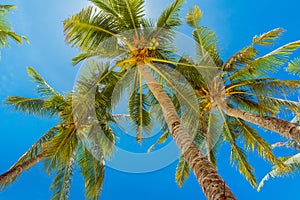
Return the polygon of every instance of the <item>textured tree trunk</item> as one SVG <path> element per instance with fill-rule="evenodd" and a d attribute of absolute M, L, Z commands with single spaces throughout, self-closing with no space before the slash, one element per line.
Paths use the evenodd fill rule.
<path fill-rule="evenodd" d="M 11 168 L 6 172 L 4 174 L 0 175 L 0 185 L 2 185 L 8 182 L 12 179 L 16 177 L 18 175 L 25 170 L 26 170 L 33 166 L 43 159 L 45 155 L 42 153 L 40 154 L 38 154 L 34 157 L 30 159 L 19 165 L 17 165 Z"/>
<path fill-rule="evenodd" d="M 229 106 L 223 106 L 223 110 L 227 115 L 242 119 L 249 122 L 257 125 L 272 131 L 276 132 L 285 137 L 295 140 L 299 143 L 300 143 L 300 126 L 296 124 L 291 123 L 287 121 L 276 118 L 275 117 L 263 116 L 256 114 L 254 114 L 240 110 L 228 107 Z"/>
<path fill-rule="evenodd" d="M 144 79 L 147 85 L 159 103 L 162 108 L 165 120 L 166 120 L 169 130 L 174 140 L 181 151 L 185 159 L 191 168 L 195 175 L 204 193 L 208 200 L 229 200 L 236 199 L 234 195 L 226 184 L 222 179 L 214 167 L 207 159 L 199 149 L 193 142 L 191 135 L 182 127 L 181 122 L 177 113 L 171 100 L 160 85 L 159 85 L 145 65 L 140 65 L 138 68 Z"/>

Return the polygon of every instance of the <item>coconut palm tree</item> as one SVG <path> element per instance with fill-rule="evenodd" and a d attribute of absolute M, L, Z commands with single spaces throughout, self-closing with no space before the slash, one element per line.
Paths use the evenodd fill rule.
<path fill-rule="evenodd" d="M 22 43 L 24 39 L 27 43 L 28 42 L 27 38 L 23 36 L 21 36 L 13 32 L 11 27 L 10 27 L 6 17 L 7 13 L 8 12 L 12 9 L 14 9 L 17 7 L 13 5 L 0 5 L 0 48 L 4 46 L 8 46 L 8 40 L 9 38 L 12 39 L 18 43 Z"/>
<path fill-rule="evenodd" d="M 181 151 L 184 158 L 194 173 L 204 193 L 208 199 L 236 199 L 233 194 L 203 153 L 193 141 L 193 134 L 194 130 L 198 130 L 199 124 L 195 116 L 200 116 L 192 113 L 198 113 L 197 102 L 192 95 L 187 92 L 188 89 L 181 84 L 176 83 L 178 80 L 168 73 L 173 66 L 178 64 L 175 60 L 173 40 L 177 28 L 181 23 L 179 12 L 184 0 L 176 0 L 164 10 L 156 22 L 145 18 L 144 15 L 144 1 L 140 0 L 125 0 L 121 1 L 115 0 L 90 0 L 96 7 L 89 7 L 74 15 L 64 21 L 64 30 L 67 42 L 80 49 L 82 53 L 73 59 L 73 63 L 75 64 L 90 57 L 96 56 L 100 59 L 110 59 L 116 62 L 110 66 L 110 71 L 116 71 L 123 74 L 119 84 L 114 88 L 115 93 L 121 95 L 125 88 L 129 89 L 131 96 L 135 96 L 136 101 L 139 106 L 135 113 L 139 120 L 137 122 L 140 126 L 138 133 L 139 135 L 143 134 L 143 127 L 148 127 L 147 112 L 150 109 L 142 103 L 146 100 L 144 94 L 148 92 L 154 97 L 159 104 L 170 134 Z M 174 92 L 183 103 L 181 115 L 179 115 L 172 101 L 171 97 Z M 147 86 L 142 86 L 144 82 Z M 113 100 L 115 103 L 119 101 Z"/>
<path fill-rule="evenodd" d="M 97 126 L 104 123 L 108 125 L 115 122 L 111 115 L 107 112 L 107 108 L 106 104 L 109 104 L 109 99 L 105 98 L 99 94 L 97 103 L 99 116 L 98 121 L 91 125 L 95 127 L 86 129 L 85 134 L 93 134 L 92 131 L 104 133 L 106 140 L 101 139 L 101 153 L 96 157 L 90 152 L 92 152 L 84 143 L 84 138 L 82 137 L 84 130 L 80 129 L 76 126 L 76 121 L 73 115 L 73 105 L 79 103 L 79 99 L 75 100 L 72 97 L 73 93 L 80 93 L 85 91 L 85 86 L 92 83 L 82 77 L 81 81 L 86 84 L 76 88 L 74 92 L 63 95 L 58 92 L 51 87 L 47 83 L 33 68 L 29 67 L 28 74 L 37 85 L 37 91 L 40 97 L 36 98 L 31 98 L 15 96 L 8 97 L 4 102 L 17 111 L 21 111 L 26 114 L 30 114 L 45 117 L 56 117 L 58 123 L 47 131 L 44 135 L 33 144 L 26 153 L 22 155 L 18 161 L 6 172 L 0 176 L 0 181 L 1 189 L 3 189 L 17 179 L 23 171 L 29 169 L 39 162 L 44 161 L 45 169 L 49 175 L 51 173 L 56 173 L 51 186 L 53 193 L 51 199 L 68 199 L 70 193 L 71 181 L 76 165 L 80 168 L 81 173 L 85 179 L 85 195 L 87 199 L 98 199 L 100 195 L 100 191 L 102 187 L 104 175 L 104 156 L 110 155 L 113 149 L 114 143 L 114 134 L 109 126 Z M 110 91 L 108 83 L 107 86 L 102 88 L 103 93 Z M 109 82 L 113 82 L 115 76 L 112 74 L 109 78 Z M 84 101 L 83 95 L 80 99 Z"/>
<path fill-rule="evenodd" d="M 199 132 L 211 139 L 205 141 L 206 145 L 214 145 L 212 151 L 208 152 L 208 159 L 216 166 L 216 161 L 215 154 L 219 145 L 213 144 L 224 140 L 230 143 L 231 149 L 231 158 L 232 164 L 236 164 L 239 170 L 255 188 L 257 185 L 256 180 L 253 174 L 253 169 L 247 160 L 244 151 L 239 147 L 238 142 L 244 143 L 247 151 L 256 149 L 259 155 L 273 163 L 281 171 L 290 171 L 287 163 L 277 159 L 272 152 L 272 148 L 248 122 L 252 123 L 273 131 L 278 132 L 282 135 L 296 140 L 300 138 L 298 132 L 299 126 L 295 121 L 289 122 L 275 118 L 276 115 L 285 108 L 289 111 L 295 111 L 299 110 L 299 103 L 284 99 L 294 91 L 298 95 L 300 80 L 281 80 L 270 77 L 271 73 L 276 71 L 287 62 L 290 54 L 299 48 L 300 42 L 298 41 L 287 44 L 262 57 L 258 57 L 258 52 L 255 46 L 260 46 L 271 45 L 280 35 L 284 31 L 281 29 L 276 29 L 258 36 L 255 36 L 251 45 L 243 49 L 235 54 L 225 62 L 222 61 L 218 53 L 216 34 L 208 28 L 203 26 L 199 26 L 202 15 L 201 10 L 196 6 L 189 11 L 186 17 L 186 22 L 194 29 L 193 34 L 195 42 L 198 44 L 196 51 L 198 59 L 207 57 L 207 59 L 202 59 L 201 65 L 212 65 L 213 62 L 217 68 L 201 69 L 196 65 L 197 61 L 187 56 L 181 58 L 180 63 L 185 63 L 185 65 L 177 64 L 176 69 L 183 74 L 195 90 L 199 100 L 199 105 L 201 117 L 201 127 Z M 183 158 L 181 159 L 177 168 L 176 175 L 177 182 L 182 185 L 186 177 L 188 177 L 189 167 Z M 299 74 L 299 59 L 297 58 L 289 63 L 288 70 L 295 74 Z M 199 147 L 203 146 L 203 140 L 198 141 L 194 141 Z M 214 138 L 217 132 L 222 132 L 221 137 Z M 186 68 L 187 64 L 195 65 L 195 68 Z M 160 138 L 158 143 L 165 141 Z"/>
<path fill-rule="evenodd" d="M 191 20 L 190 17 L 202 12 L 197 8 L 191 10 L 187 18 L 189 24 L 195 29 L 193 33 L 195 39 L 201 48 L 198 51 L 200 56 L 206 56 L 201 51 L 206 50 L 219 69 L 215 71 L 218 76 L 209 76 L 210 71 L 206 72 L 206 77 L 210 77 L 211 81 L 208 87 L 204 85 L 202 80 L 197 75 L 190 78 L 195 78 L 189 81 L 195 84 L 196 92 L 205 104 L 206 110 L 216 105 L 220 111 L 228 116 L 255 124 L 266 129 L 271 130 L 291 139 L 300 141 L 300 128 L 297 124 L 276 118 L 275 115 L 280 111 L 280 107 L 287 107 L 291 110 L 297 110 L 300 105 L 296 102 L 283 99 L 286 95 L 290 95 L 293 92 L 299 92 L 300 80 L 280 80 L 271 77 L 272 73 L 277 72 L 288 60 L 291 54 L 300 47 L 300 41 L 292 42 L 276 49 L 264 56 L 260 56 L 256 46 L 264 46 L 273 44 L 283 31 L 282 29 L 276 29 L 253 38 L 252 44 L 244 48 L 236 53 L 225 62 L 220 59 L 216 43 L 216 36 L 212 31 L 205 27 L 199 27 L 198 24 L 201 17 L 196 20 Z M 290 64 L 290 69 L 297 73 L 299 60 L 297 59 Z"/>

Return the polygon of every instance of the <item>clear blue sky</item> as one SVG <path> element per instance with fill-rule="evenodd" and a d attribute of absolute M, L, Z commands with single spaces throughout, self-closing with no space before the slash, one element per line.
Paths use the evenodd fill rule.
<path fill-rule="evenodd" d="M 79 52 L 65 44 L 62 30 L 62 20 L 89 4 L 83 0 L 57 0 L 47 1 L 29 0 L 25 1 L 19 0 L 8 1 L 4 0 L 4 4 L 14 4 L 19 7 L 10 17 L 14 30 L 18 33 L 28 36 L 31 44 L 19 45 L 11 45 L 11 48 L 1 50 L 2 57 L 0 63 L 0 101 L 11 95 L 35 96 L 33 89 L 35 85 L 30 82 L 26 74 L 26 66 L 32 66 L 42 74 L 51 85 L 60 91 L 67 91 L 71 89 L 78 69 L 71 66 L 70 59 Z M 287 30 L 277 45 L 300 39 L 299 0 L 274 1 L 266 0 L 239 1 L 235 0 L 190 0 L 184 7 L 183 13 L 195 3 L 200 6 L 204 13 L 203 24 L 212 28 L 217 32 L 223 58 L 227 58 L 235 52 L 251 42 L 252 36 L 265 32 L 274 28 L 281 27 Z M 170 199 L 174 200 L 187 199 L 205 199 L 193 175 L 187 180 L 182 189 L 177 186 L 174 180 L 174 175 L 176 163 L 158 171 L 145 174 L 131 174 L 120 172 L 107 168 L 101 199 L 106 200 L 129 199 L 133 200 L 142 199 Z M 54 120 L 43 119 L 12 112 L 0 103 L 0 124 L 1 128 L 0 135 L 0 145 L 1 159 L 0 172 L 5 172 L 30 146 L 43 133 L 54 124 Z M 229 162 L 229 149 L 225 145 L 221 150 L 218 162 L 221 175 L 239 199 L 297 199 L 300 195 L 300 176 L 270 180 L 259 193 L 253 189 Z M 0 200 L 10 200 L 25 199 L 40 200 L 49 199 L 51 195 L 49 188 L 51 180 L 43 171 L 41 164 L 22 175 L 20 180 L 0 193 Z M 250 160 L 255 168 L 255 173 L 258 180 L 270 169 L 270 165 L 262 160 L 254 153 L 249 153 Z M 79 200 L 84 199 L 82 178 L 76 173 L 72 187 L 70 200 Z M 147 15 L 154 17 L 158 15 L 163 5 L 171 1 L 147 0 Z M 276 141 L 276 134 L 272 134 L 273 138 L 267 137 L 270 141 Z M 263 136 L 270 135 L 261 130 Z"/>

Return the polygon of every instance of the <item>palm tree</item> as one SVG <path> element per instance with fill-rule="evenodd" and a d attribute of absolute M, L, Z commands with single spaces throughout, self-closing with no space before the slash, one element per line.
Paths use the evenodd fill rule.
<path fill-rule="evenodd" d="M 281 99 L 292 92 L 299 92 L 300 80 L 281 80 L 270 77 L 271 74 L 278 71 L 288 60 L 291 54 L 300 47 L 300 41 L 292 42 L 276 49 L 266 55 L 258 57 L 259 53 L 256 46 L 262 46 L 271 45 L 280 35 L 284 31 L 281 29 L 275 29 L 253 38 L 252 44 L 244 48 L 236 53 L 226 61 L 224 62 L 219 58 L 215 35 L 212 31 L 205 27 L 198 27 L 198 23 L 190 19 L 189 24 L 195 29 L 193 33 L 195 39 L 200 45 L 199 54 L 201 54 L 202 49 L 206 50 L 215 63 L 220 68 L 214 72 L 219 76 L 208 76 L 209 71 L 204 75 L 211 78 L 210 86 L 205 86 L 201 80 L 197 80 L 198 76 L 194 76 L 196 80 L 190 80 L 198 84 L 194 86 L 197 93 L 203 102 L 208 102 L 204 105 L 208 109 L 215 105 L 225 114 L 234 118 L 244 120 L 280 134 L 284 136 L 295 140 L 300 141 L 300 127 L 296 124 L 285 121 L 274 117 L 279 111 L 279 107 L 287 107 L 292 110 L 296 110 L 300 107 L 297 102 Z M 299 59 L 296 59 L 290 63 L 289 69 L 295 73 L 299 72 Z M 190 16 L 196 12 L 202 12 L 196 7 L 196 11 L 190 11 Z M 207 88 L 213 86 L 215 88 Z"/>
<path fill-rule="evenodd" d="M 181 151 L 184 158 L 193 171 L 204 193 L 208 199 L 236 199 L 229 188 L 221 178 L 212 164 L 211 164 L 203 153 L 193 141 L 193 130 L 197 130 L 199 126 L 199 120 L 195 120 L 193 112 L 198 112 L 198 108 L 194 109 L 198 101 L 193 101 L 193 97 L 185 91 L 186 88 L 179 84 L 165 71 L 172 65 L 177 65 L 178 63 L 174 61 L 174 52 L 173 39 L 176 33 L 176 29 L 181 23 L 179 12 L 184 0 L 176 0 L 162 12 L 156 23 L 144 17 L 144 1 L 140 0 L 125 0 L 121 1 L 115 0 L 91 0 L 97 8 L 89 7 L 74 15 L 64 21 L 64 29 L 67 42 L 81 49 L 82 53 L 73 59 L 73 63 L 75 64 L 90 57 L 96 56 L 100 59 L 113 59 L 117 60 L 115 64 L 111 66 L 110 71 L 117 71 L 122 74 L 120 81 L 123 83 L 114 89 L 119 97 L 126 88 L 132 88 L 130 94 L 134 94 L 138 107 L 135 117 L 137 123 L 143 127 L 147 126 L 147 116 L 148 107 L 144 105 L 144 95 L 147 91 L 156 99 L 160 106 L 170 134 Z M 175 90 L 178 98 L 179 96 L 186 105 L 185 110 L 182 114 L 186 116 L 191 115 L 191 118 L 180 118 L 170 96 Z M 143 130 L 143 128 L 139 128 L 139 136 Z M 143 80 L 146 84 L 147 88 L 143 87 Z M 166 90 L 166 85 L 172 86 Z M 161 64 L 168 63 L 167 67 Z"/>
<path fill-rule="evenodd" d="M 90 126 L 96 126 L 94 129 L 90 128 L 86 131 L 78 129 L 73 114 L 73 104 L 79 101 L 72 98 L 72 93 L 67 93 L 66 95 L 62 95 L 53 89 L 33 68 L 29 67 L 28 74 L 38 86 L 37 91 L 40 97 L 38 98 L 31 98 L 15 96 L 9 97 L 4 102 L 13 108 L 26 114 L 31 114 L 43 117 L 53 117 L 57 116 L 58 123 L 54 126 L 32 145 L 26 153 L 6 172 L 0 176 L 0 185 L 2 190 L 17 179 L 23 171 L 32 167 L 40 161 L 44 161 L 45 169 L 48 174 L 55 172 L 56 174 L 52 183 L 51 188 L 54 192 L 51 199 L 68 199 L 70 193 L 71 181 L 76 165 L 80 168 L 81 173 L 85 179 L 85 196 L 89 199 L 98 199 L 100 195 L 100 191 L 102 187 L 104 175 L 104 156 L 110 155 L 113 149 L 114 143 L 114 134 L 109 126 L 98 126 L 99 123 L 111 124 L 116 122 L 108 112 L 106 104 L 109 104 L 109 99 L 100 98 L 100 90 L 99 92 L 97 104 L 99 107 L 99 120 Z M 101 153 L 98 153 L 97 157 L 90 152 L 92 152 L 84 143 L 83 134 L 93 134 L 92 130 L 98 133 L 103 133 L 108 140 L 101 139 Z M 78 93 L 84 92 L 85 88 L 83 84 L 81 87 L 76 88 L 73 93 Z M 104 93 L 110 90 L 109 86 L 102 88 Z M 82 80 L 87 85 L 92 83 L 87 81 L 82 76 Z M 114 80 L 114 75 L 109 76 L 111 82 Z M 82 96 L 81 100 L 85 101 Z"/>
<path fill-rule="evenodd" d="M 282 99 L 293 92 L 299 92 L 300 80 L 281 80 L 269 77 L 270 73 L 276 71 L 287 62 L 291 53 L 299 48 L 300 42 L 296 41 L 283 46 L 264 56 L 257 58 L 258 54 L 255 46 L 271 45 L 279 36 L 283 31 L 282 29 L 276 29 L 253 38 L 252 44 L 235 54 L 225 62 L 222 61 L 218 53 L 216 34 L 208 28 L 203 26 L 198 26 L 202 16 L 201 10 L 196 6 L 189 11 L 186 17 L 186 21 L 193 29 L 193 36 L 195 41 L 198 45 L 196 51 L 197 55 L 196 59 L 201 60 L 200 65 L 205 66 L 210 66 L 213 62 L 218 68 L 208 68 L 205 70 L 197 65 L 197 60 L 193 59 L 187 55 L 181 58 L 180 63 L 185 63 L 185 65 L 177 64 L 176 69 L 183 74 L 195 90 L 199 100 L 199 104 L 201 119 L 200 133 L 210 139 L 205 141 L 206 145 L 210 146 L 215 145 L 208 155 L 208 159 L 216 166 L 216 154 L 220 141 L 228 141 L 231 147 L 231 157 L 232 164 L 236 164 L 238 169 L 255 188 L 257 185 L 256 180 L 253 174 L 253 168 L 249 163 L 243 150 L 239 147 L 238 143 L 242 142 L 244 144 L 246 151 L 255 150 L 264 158 L 276 165 L 279 170 L 283 171 L 290 170 L 286 163 L 276 158 L 272 151 L 272 147 L 261 137 L 257 130 L 251 127 L 247 122 L 252 123 L 279 133 L 287 137 L 294 139 L 299 139 L 299 135 L 297 132 L 299 128 L 298 124 L 293 121 L 289 122 L 275 118 L 276 115 L 285 108 L 289 110 L 295 111 L 299 110 L 299 103 Z M 188 177 L 189 167 L 185 161 L 181 159 L 177 168 L 176 177 L 177 182 L 182 185 L 186 177 Z M 290 62 L 288 70 L 295 74 L 299 73 L 299 59 Z M 194 141 L 199 147 L 203 146 L 203 140 Z M 195 65 L 195 68 L 186 68 L 187 64 Z M 222 133 L 220 138 L 218 133 Z M 162 143 L 160 138 L 158 143 Z"/>
<path fill-rule="evenodd" d="M 0 48 L 4 46 L 8 46 L 8 38 L 12 39 L 18 43 L 22 43 L 24 39 L 27 43 L 28 42 L 27 38 L 23 36 L 21 36 L 13 32 L 11 27 L 10 27 L 6 16 L 7 12 L 11 10 L 16 8 L 16 6 L 10 5 L 0 5 Z"/>

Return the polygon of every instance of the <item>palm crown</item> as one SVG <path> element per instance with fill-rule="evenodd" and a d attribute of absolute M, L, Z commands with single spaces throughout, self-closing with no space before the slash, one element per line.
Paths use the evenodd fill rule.
<path fill-rule="evenodd" d="M 67 199 L 70 193 L 71 179 L 77 165 L 85 179 L 85 194 L 88 199 L 97 199 L 99 198 L 104 176 L 104 155 L 110 155 L 114 145 L 114 135 L 111 129 L 107 126 L 97 126 L 97 124 L 91 124 L 91 126 L 96 126 L 98 129 L 78 129 L 73 114 L 73 104 L 79 100 L 73 100 L 72 93 L 68 93 L 64 96 L 53 89 L 33 68 L 29 67 L 28 74 L 38 86 L 37 91 L 40 97 L 38 98 L 32 98 L 13 96 L 6 99 L 5 103 L 17 110 L 21 111 L 27 114 L 31 114 L 44 117 L 46 116 L 50 117 L 57 116 L 59 122 L 42 136 L 37 142 L 33 144 L 27 152 L 10 168 L 10 170 L 1 176 L 0 181 L 2 188 L 6 187 L 10 183 L 16 180 L 22 171 L 31 167 L 43 159 L 45 169 L 49 174 L 55 171 L 56 175 L 53 180 L 51 187 L 54 193 L 51 199 Z M 104 133 L 106 139 L 102 139 L 101 148 L 96 157 L 88 147 L 84 143 L 85 138 L 82 137 L 84 130 L 86 135 L 98 133 Z M 116 122 L 111 115 L 107 113 L 106 109 L 102 109 L 98 114 L 98 124 L 105 122 L 107 124 Z M 98 98 L 97 105 L 102 108 L 106 108 L 107 99 Z M 81 93 L 85 88 L 82 84 L 81 87 L 76 88 L 74 92 Z M 93 84 L 88 82 L 82 76 L 81 80 L 86 84 Z M 104 93 L 109 88 L 103 88 Z M 83 96 L 80 101 L 84 101 Z"/>

